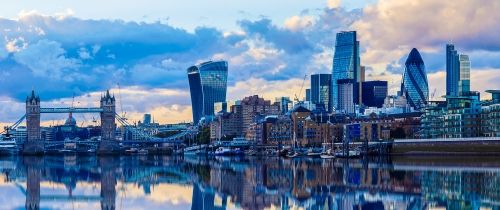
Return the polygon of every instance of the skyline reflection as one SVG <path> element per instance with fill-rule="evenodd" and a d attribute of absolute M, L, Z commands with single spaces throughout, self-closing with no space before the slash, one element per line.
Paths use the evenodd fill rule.
<path fill-rule="evenodd" d="M 313 159 L 304 159 L 254 158 L 248 159 L 220 158 L 210 159 L 194 157 L 148 156 L 113 156 L 107 157 L 69 156 L 17 157 L 0 157 L 0 196 L 3 209 L 194 209 L 339 209 L 427 209 L 434 208 L 459 209 L 500 208 L 500 162 L 491 157 L 433 157 L 400 157 L 352 160 L 340 159 L 331 160 Z"/>

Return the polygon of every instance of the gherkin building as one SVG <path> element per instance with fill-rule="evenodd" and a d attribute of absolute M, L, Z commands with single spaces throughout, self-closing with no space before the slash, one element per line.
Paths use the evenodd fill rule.
<path fill-rule="evenodd" d="M 427 103 L 429 99 L 429 90 L 427 77 L 423 60 L 420 54 L 416 48 L 413 48 L 410 53 L 405 63 L 405 70 L 403 76 L 401 87 L 401 93 L 407 98 L 408 104 L 416 110 L 419 110 L 424 107 Z"/>

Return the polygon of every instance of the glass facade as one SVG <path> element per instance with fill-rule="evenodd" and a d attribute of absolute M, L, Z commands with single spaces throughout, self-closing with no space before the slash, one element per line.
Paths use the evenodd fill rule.
<path fill-rule="evenodd" d="M 315 75 L 311 75 L 311 102 L 316 105 L 322 105 L 327 111 L 331 112 L 332 108 L 331 107 L 331 102 L 330 98 L 331 90 L 331 74 L 313 74 Z"/>
<path fill-rule="evenodd" d="M 453 44 L 447 44 L 446 47 L 446 95 L 449 96 L 457 96 L 459 91 L 458 90 L 458 84 L 460 77 L 460 68 L 459 57 L 457 52 L 455 49 Z"/>
<path fill-rule="evenodd" d="M 360 82 L 360 68 L 359 47 L 359 43 L 356 37 L 356 31 L 350 31 L 344 32 L 337 33 L 336 38 L 335 49 L 333 61 L 332 75 L 331 88 L 332 92 L 331 97 L 333 106 L 335 109 L 339 109 L 339 100 L 338 80 L 345 79 L 352 79 L 356 82 Z"/>
<path fill-rule="evenodd" d="M 410 106 L 417 110 L 423 108 L 428 101 L 429 97 L 429 93 L 428 82 L 425 69 L 425 66 L 420 54 L 416 48 L 413 48 L 408 57 L 405 63 L 405 70 L 403 75 L 403 79 L 401 87 L 401 93 L 405 95 Z"/>
<path fill-rule="evenodd" d="M 460 76 L 459 78 L 458 87 L 459 95 L 463 95 L 467 94 L 470 90 L 470 72 L 471 64 L 468 55 L 459 55 Z"/>
<path fill-rule="evenodd" d="M 386 81 L 365 81 L 367 82 L 362 82 L 362 102 L 365 106 L 370 107 L 376 107 L 380 108 L 383 106 L 385 98 L 387 97 L 388 89 L 388 82 Z"/>
<path fill-rule="evenodd" d="M 350 114 L 355 113 L 354 96 L 353 92 L 354 93 L 356 89 L 357 83 L 352 79 L 341 79 L 337 81 L 339 99 L 338 102 L 339 104 L 338 109 L 335 110 L 339 113 Z"/>
<path fill-rule="evenodd" d="M 196 123 L 204 116 L 214 116 L 214 104 L 218 102 L 225 102 L 226 100 L 227 85 L 228 63 L 225 61 L 208 61 L 210 62 L 205 62 L 198 65 L 189 67 L 187 70 L 190 88 L 191 98 L 193 113 L 193 122 Z"/>

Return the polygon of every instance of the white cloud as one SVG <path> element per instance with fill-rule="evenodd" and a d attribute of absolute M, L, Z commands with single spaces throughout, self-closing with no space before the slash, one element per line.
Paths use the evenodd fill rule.
<path fill-rule="evenodd" d="M 297 31 L 302 30 L 313 25 L 314 23 L 314 17 L 310 16 L 293 16 L 285 20 L 284 27 L 292 31 Z"/>
<path fill-rule="evenodd" d="M 498 39 L 494 34 L 500 33 L 500 22 L 496 21 L 500 18 L 500 13 L 496 12 L 500 9 L 500 2 L 488 0 L 466 0 L 446 1 L 424 0 L 417 1 L 409 0 L 382 0 L 374 5 L 367 6 L 364 10 L 364 16 L 353 24 L 353 28 L 359 31 L 361 40 L 365 43 L 369 43 L 373 48 L 390 50 L 398 47 L 402 45 L 422 47 L 434 47 L 443 43 L 451 41 L 467 46 L 469 48 L 500 48 L 500 43 L 498 43 Z"/>
<path fill-rule="evenodd" d="M 82 47 L 82 49 L 81 47 L 78 53 L 80 58 L 83 60 L 91 59 L 92 57 L 88 51 L 87 49 Z"/>
<path fill-rule="evenodd" d="M 341 3 L 341 0 L 327 0 L 327 7 L 331 9 L 337 8 L 340 7 Z"/>
<path fill-rule="evenodd" d="M 18 62 L 30 68 L 35 76 L 39 76 L 60 79 L 63 75 L 63 71 L 69 69 L 74 69 L 79 66 L 79 62 L 77 59 L 67 58 L 65 56 L 66 51 L 62 47 L 60 43 L 53 41 L 45 40 L 41 40 L 36 43 L 31 45 L 30 45 L 25 49 L 14 54 L 14 59 Z"/>

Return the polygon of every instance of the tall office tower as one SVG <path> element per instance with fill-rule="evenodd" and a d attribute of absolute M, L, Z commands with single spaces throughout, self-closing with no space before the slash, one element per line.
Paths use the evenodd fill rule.
<path fill-rule="evenodd" d="M 355 113 L 354 97 L 353 93 L 356 89 L 355 86 L 357 83 L 352 79 L 341 79 L 337 80 L 338 93 L 339 97 L 338 104 L 338 108 L 335 110 L 340 113 L 350 114 Z"/>
<path fill-rule="evenodd" d="M 417 110 L 423 108 L 427 102 L 429 98 L 429 93 L 428 82 L 425 69 L 425 66 L 420 54 L 416 48 L 413 48 L 410 53 L 405 63 L 405 69 L 401 86 L 401 92 L 406 98 L 410 106 Z"/>
<path fill-rule="evenodd" d="M 385 98 L 387 97 L 388 93 L 388 82 L 386 81 L 364 81 L 366 82 L 362 82 L 362 102 L 365 106 L 370 107 L 376 107 L 380 108 L 383 106 Z"/>
<path fill-rule="evenodd" d="M 276 97 L 275 99 L 275 103 L 279 104 L 280 110 L 280 111 L 282 114 L 286 114 L 288 111 L 292 109 L 293 105 L 293 104 L 289 97 Z"/>
<path fill-rule="evenodd" d="M 459 95 L 464 95 L 470 92 L 470 72 L 471 64 L 468 55 L 463 55 L 462 53 L 459 57 L 460 75 L 458 85 L 458 89 Z"/>
<path fill-rule="evenodd" d="M 311 89 L 309 88 L 305 90 L 305 101 L 311 101 Z"/>
<path fill-rule="evenodd" d="M 455 49 L 453 44 L 447 44 L 446 47 L 446 95 L 449 96 L 457 96 L 458 94 L 458 82 L 460 78 L 460 72 L 459 74 L 460 68 L 459 57 L 457 51 Z"/>
<path fill-rule="evenodd" d="M 343 79 L 352 79 L 356 82 L 360 82 L 360 69 L 359 46 L 359 42 L 356 37 L 356 31 L 349 31 L 337 33 L 336 38 L 335 49 L 333 61 L 332 76 L 331 86 L 332 94 L 331 94 L 333 109 L 339 109 L 339 100 L 338 80 Z M 353 96 L 353 100 L 357 99 Z M 358 104 L 358 101 L 354 102 Z M 355 94 L 353 92 L 351 95 Z"/>
<path fill-rule="evenodd" d="M 226 100 L 228 65 L 227 61 L 209 61 L 188 68 L 187 71 L 189 81 L 191 97 L 193 117 L 193 121 L 196 125 L 202 117 L 214 115 L 214 104 L 217 102 L 225 102 Z"/>
<path fill-rule="evenodd" d="M 364 66 L 360 66 L 360 81 L 358 82 L 364 82 L 365 80 L 365 75 L 366 67 Z"/>
<path fill-rule="evenodd" d="M 330 96 L 331 94 L 331 74 L 314 74 L 312 75 L 311 76 L 311 102 L 316 105 L 320 105 L 330 112 L 332 111 L 331 104 Z"/>
<path fill-rule="evenodd" d="M 143 122 L 142 123 L 146 125 L 152 124 L 151 123 L 151 114 L 147 113 L 148 114 L 144 114 L 143 118 Z"/>
<path fill-rule="evenodd" d="M 365 83 L 365 66 L 360 66 L 360 78 L 358 84 L 358 102 L 356 103 L 361 104 L 363 104 L 363 89 L 362 85 L 364 81 Z"/>

